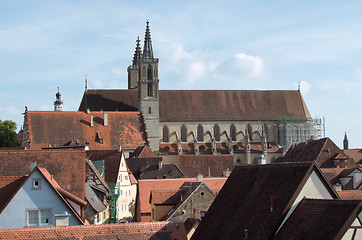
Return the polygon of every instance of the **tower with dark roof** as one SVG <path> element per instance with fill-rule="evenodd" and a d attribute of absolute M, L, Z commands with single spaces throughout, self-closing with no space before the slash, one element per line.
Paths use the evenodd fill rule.
<path fill-rule="evenodd" d="M 154 58 L 152 46 L 151 35 L 149 26 L 149 22 L 147 20 L 144 43 L 143 54 L 140 54 L 139 40 L 138 40 L 134 57 L 133 61 L 133 65 L 138 66 L 138 79 L 137 83 L 138 93 L 138 110 L 142 113 L 146 127 L 147 131 L 147 136 L 149 145 L 153 151 L 159 151 L 159 90 L 158 67 L 159 58 Z M 131 78 L 131 85 L 133 87 L 133 82 Z"/>
<path fill-rule="evenodd" d="M 59 91 L 59 87 L 58 85 L 58 90 L 56 94 L 56 100 L 54 102 L 54 111 L 62 111 L 63 105 L 63 101 L 61 99 L 61 95 Z"/>

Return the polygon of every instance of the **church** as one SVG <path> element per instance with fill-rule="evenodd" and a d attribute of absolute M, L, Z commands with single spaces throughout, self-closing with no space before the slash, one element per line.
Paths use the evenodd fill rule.
<path fill-rule="evenodd" d="M 137 39 L 132 63 L 128 68 L 128 89 L 85 89 L 78 111 L 82 112 L 93 111 L 122 112 L 139 112 L 145 129 L 146 144 L 167 162 L 176 162 L 179 155 L 186 154 L 234 154 L 235 165 L 244 164 L 270 162 L 287 151 L 290 146 L 302 142 L 320 138 L 320 122 L 313 120 L 303 99 L 300 90 L 159 90 L 159 59 L 154 55 L 149 22 L 147 20 L 144 41 L 142 50 L 139 37 Z"/>

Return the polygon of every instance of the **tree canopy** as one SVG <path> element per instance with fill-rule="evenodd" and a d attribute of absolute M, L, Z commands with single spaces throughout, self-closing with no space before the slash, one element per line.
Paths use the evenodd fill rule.
<path fill-rule="evenodd" d="M 4 121 L 0 120 L 0 147 L 15 147 L 20 146 L 20 144 L 16 137 L 16 131 L 17 127 L 16 123 L 10 120 L 6 120 Z"/>

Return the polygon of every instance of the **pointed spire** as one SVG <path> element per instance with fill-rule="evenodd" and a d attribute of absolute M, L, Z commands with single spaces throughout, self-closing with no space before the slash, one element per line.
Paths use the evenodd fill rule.
<path fill-rule="evenodd" d="M 85 93 L 87 90 L 87 73 L 85 76 Z"/>
<path fill-rule="evenodd" d="M 347 150 L 348 148 L 348 141 L 347 136 L 345 131 L 345 134 L 343 142 L 344 150 Z"/>
<path fill-rule="evenodd" d="M 142 50 L 140 45 L 140 41 L 139 37 L 137 37 L 135 51 L 132 64 L 132 67 L 138 66 L 140 61 L 142 58 Z"/>
<path fill-rule="evenodd" d="M 154 58 L 153 55 L 152 43 L 151 38 L 150 30 L 149 26 L 149 22 L 147 19 L 146 25 L 146 29 L 144 42 L 143 55 L 143 59 L 146 60 L 150 60 Z"/>

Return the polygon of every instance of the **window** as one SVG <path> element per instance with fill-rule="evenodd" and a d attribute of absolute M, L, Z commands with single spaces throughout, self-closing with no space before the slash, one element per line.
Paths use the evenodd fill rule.
<path fill-rule="evenodd" d="M 220 128 L 218 124 L 215 124 L 214 127 L 214 135 L 215 141 L 220 141 Z"/>
<path fill-rule="evenodd" d="M 204 140 L 204 129 L 202 125 L 200 123 L 197 128 L 197 140 L 201 142 L 205 141 Z"/>
<path fill-rule="evenodd" d="M 165 142 L 169 142 L 169 130 L 167 126 L 164 126 L 163 129 L 163 140 L 161 141 Z"/>
<path fill-rule="evenodd" d="M 181 141 L 183 142 L 187 142 L 187 129 L 185 125 L 182 125 L 181 130 Z"/>
<path fill-rule="evenodd" d="M 51 225 L 51 220 L 50 215 L 51 217 L 50 211 L 52 210 L 48 209 L 42 209 L 40 210 L 28 210 L 27 213 L 27 225 L 30 226 L 44 226 Z"/>
<path fill-rule="evenodd" d="M 147 86 L 147 97 L 152 97 L 153 95 L 153 87 L 152 83 L 148 83 Z"/>
<path fill-rule="evenodd" d="M 32 180 L 32 190 L 37 190 L 41 189 L 41 179 L 39 178 L 35 178 L 33 179 Z"/>
<path fill-rule="evenodd" d="M 124 177 L 125 180 L 128 180 L 128 176 L 126 174 Z"/>
<path fill-rule="evenodd" d="M 230 127 L 230 136 L 232 141 L 236 141 L 236 128 L 234 124 L 233 123 Z"/>

